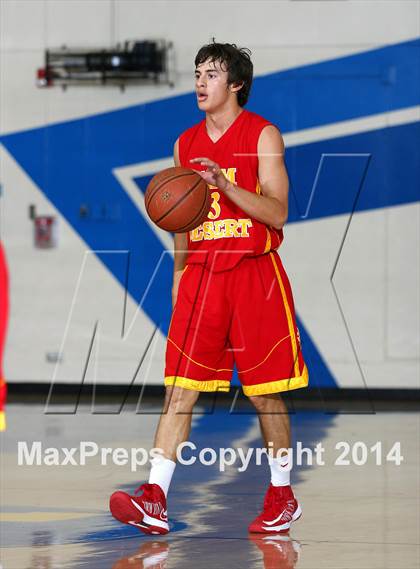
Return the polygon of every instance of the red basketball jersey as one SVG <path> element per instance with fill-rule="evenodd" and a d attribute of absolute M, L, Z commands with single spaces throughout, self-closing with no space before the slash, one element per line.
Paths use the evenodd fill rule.
<path fill-rule="evenodd" d="M 207 220 L 197 228 L 188 233 L 188 249 L 187 264 L 196 263 L 204 264 L 216 272 L 232 268 L 245 256 L 255 256 L 278 248 L 283 240 L 283 230 L 277 230 L 251 217 L 238 207 L 216 187 L 209 185 L 213 201 Z M 180 162 L 183 167 L 203 170 L 203 166 L 196 163 L 190 163 L 190 159 L 198 157 L 206 157 L 216 162 L 223 170 L 228 179 L 241 188 L 254 193 L 261 193 L 258 178 L 258 165 L 257 144 L 262 129 L 272 123 L 257 114 L 244 109 L 217 142 L 213 142 L 207 132 L 205 119 L 182 133 L 179 139 L 179 154 Z"/>

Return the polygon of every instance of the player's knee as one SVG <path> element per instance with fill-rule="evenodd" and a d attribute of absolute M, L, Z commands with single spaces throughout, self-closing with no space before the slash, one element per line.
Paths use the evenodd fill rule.
<path fill-rule="evenodd" d="M 165 403 L 165 408 L 167 411 L 186 412 L 190 412 L 193 408 L 199 397 L 199 392 L 191 390 L 186 389 L 178 386 L 166 386 Z"/>
<path fill-rule="evenodd" d="M 254 396 L 249 396 L 249 399 L 257 411 L 258 412 L 270 412 L 272 409 L 274 400 L 278 402 L 279 396 L 276 392 L 275 394 L 271 394 Z"/>

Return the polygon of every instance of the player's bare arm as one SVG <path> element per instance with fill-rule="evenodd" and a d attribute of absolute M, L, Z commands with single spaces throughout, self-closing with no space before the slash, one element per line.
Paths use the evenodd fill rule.
<path fill-rule="evenodd" d="M 272 125 L 268 125 L 262 131 L 258 143 L 258 158 L 259 162 L 258 175 L 261 190 L 261 194 L 252 193 L 232 183 L 224 176 L 223 172 L 218 164 L 205 157 L 197 157 L 190 161 L 194 163 L 199 163 L 207 166 L 208 170 L 199 173 L 207 183 L 216 186 L 239 207 L 253 218 L 277 229 L 281 229 L 287 220 L 288 210 L 288 192 L 289 182 L 284 160 L 284 142 L 278 129 Z"/>
<path fill-rule="evenodd" d="M 172 308 L 175 305 L 178 292 L 179 282 L 185 267 L 188 245 L 186 233 L 176 233 L 174 239 L 174 270 L 172 290 Z M 173 153 L 175 166 L 181 166 L 179 158 L 179 152 L 178 147 L 179 143 L 177 138 L 174 147 L 174 151 Z"/>

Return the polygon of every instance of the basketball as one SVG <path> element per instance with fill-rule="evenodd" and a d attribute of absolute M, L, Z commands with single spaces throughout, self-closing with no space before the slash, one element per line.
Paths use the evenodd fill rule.
<path fill-rule="evenodd" d="M 150 219 L 159 227 L 164 230 L 177 233 L 190 231 L 200 225 L 207 217 L 211 203 L 210 192 L 204 179 L 194 170 L 181 167 L 172 167 L 161 171 L 154 176 L 148 185 L 145 195 L 145 206 Z"/>

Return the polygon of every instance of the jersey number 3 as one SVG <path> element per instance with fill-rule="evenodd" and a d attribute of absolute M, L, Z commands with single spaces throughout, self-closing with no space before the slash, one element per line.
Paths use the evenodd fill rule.
<path fill-rule="evenodd" d="M 213 220 L 217 219 L 220 215 L 221 211 L 221 208 L 219 204 L 220 194 L 219 192 L 213 192 L 212 191 L 211 196 L 213 200 L 211 206 L 211 210 L 208 215 L 208 219 L 209 218 Z"/>

